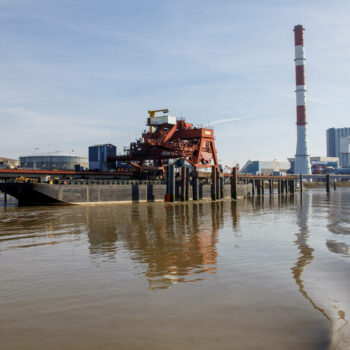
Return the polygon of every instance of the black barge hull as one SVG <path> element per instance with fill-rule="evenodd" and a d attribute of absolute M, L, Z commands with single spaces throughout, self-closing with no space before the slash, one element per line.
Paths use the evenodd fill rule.
<path fill-rule="evenodd" d="M 62 184 L 32 183 L 23 183 L 14 182 L 10 183 L 0 183 L 0 190 L 16 198 L 20 206 L 31 205 L 62 205 L 83 204 L 107 202 L 143 202 L 164 201 L 166 190 L 166 184 L 157 182 L 137 183 L 103 183 L 95 184 L 79 182 L 74 183 Z M 199 199 L 211 199 L 211 194 L 210 184 L 200 184 L 199 189 Z M 238 187 L 238 197 L 245 197 L 251 190 L 251 184 L 240 184 Z M 231 198 L 231 189 L 229 184 L 224 184 L 224 198 Z M 176 200 L 180 200 L 180 189 L 177 188 Z M 192 200 L 192 193 L 189 193 L 189 199 Z"/>

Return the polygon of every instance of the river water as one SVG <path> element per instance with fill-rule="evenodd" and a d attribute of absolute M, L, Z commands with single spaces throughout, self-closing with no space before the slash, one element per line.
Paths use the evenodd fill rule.
<path fill-rule="evenodd" d="M 0 349 L 60 349 L 273 349 L 350 349 L 350 189 L 339 189 L 328 196 L 323 189 L 306 191 L 301 201 L 299 195 L 287 195 L 244 200 L 182 204 L 158 203 L 57 207 L 0 207 Z"/>

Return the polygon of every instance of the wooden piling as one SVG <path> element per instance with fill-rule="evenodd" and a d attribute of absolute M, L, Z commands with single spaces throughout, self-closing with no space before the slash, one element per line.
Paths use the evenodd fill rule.
<path fill-rule="evenodd" d="M 186 177 L 185 192 L 185 200 L 187 201 L 189 200 L 189 196 L 190 180 L 190 170 L 187 166 L 186 168 L 186 172 L 185 170 Z"/>
<path fill-rule="evenodd" d="M 186 178 L 186 168 L 183 166 L 181 169 L 181 190 L 180 195 L 181 201 L 185 201 L 185 194 Z"/>
<path fill-rule="evenodd" d="M 274 183 L 273 179 L 270 179 L 269 182 L 269 194 L 272 195 L 273 195 L 274 191 Z"/>
<path fill-rule="evenodd" d="M 301 195 L 303 192 L 303 176 L 301 173 L 299 176 L 299 188 Z"/>
<path fill-rule="evenodd" d="M 290 180 L 289 183 L 290 193 L 294 194 L 295 192 L 295 182 L 294 180 Z"/>
<path fill-rule="evenodd" d="M 220 183 L 220 173 L 219 169 L 216 169 L 216 199 L 220 199 L 221 198 Z"/>
<path fill-rule="evenodd" d="M 262 178 L 261 183 L 261 194 L 264 195 L 265 191 L 265 182 Z"/>
<path fill-rule="evenodd" d="M 174 165 L 170 165 L 169 168 L 169 186 L 170 202 L 175 202 L 175 167 Z"/>
<path fill-rule="evenodd" d="M 281 181 L 282 180 L 278 179 L 278 193 L 280 196 L 281 192 Z"/>
<path fill-rule="evenodd" d="M 217 199 L 216 196 L 216 167 L 214 166 L 212 166 L 211 183 L 211 194 L 212 200 L 216 200 Z"/>
<path fill-rule="evenodd" d="M 330 175 L 328 174 L 326 174 L 326 192 L 329 193 L 330 191 Z"/>
<path fill-rule="evenodd" d="M 335 178 L 333 184 L 334 190 L 336 190 L 336 180 Z"/>
<path fill-rule="evenodd" d="M 237 167 L 233 167 L 232 171 L 231 184 L 231 198 L 236 200 L 237 198 L 237 189 L 238 175 L 238 171 Z M 252 195 L 254 195 L 254 181 L 252 188 L 253 186 L 252 193 L 253 191 Z"/>
<path fill-rule="evenodd" d="M 165 167 L 166 175 L 166 181 L 167 179 L 166 186 L 166 195 L 169 195 L 170 193 L 170 176 L 169 171 L 170 173 L 170 167 L 168 166 Z"/>
<path fill-rule="evenodd" d="M 193 177 L 192 180 L 192 184 L 193 188 L 192 190 L 193 196 L 193 200 L 199 200 L 199 184 L 198 173 L 196 172 Z"/>
<path fill-rule="evenodd" d="M 222 198 L 223 200 L 224 196 L 224 177 L 222 173 L 222 176 L 220 178 L 220 198 Z"/>

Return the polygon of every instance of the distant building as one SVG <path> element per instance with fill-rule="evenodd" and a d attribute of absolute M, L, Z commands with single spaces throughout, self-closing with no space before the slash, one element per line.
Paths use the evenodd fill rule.
<path fill-rule="evenodd" d="M 109 169 L 107 161 L 108 157 L 112 156 L 116 156 L 117 150 L 116 146 L 115 146 L 111 144 L 102 144 L 100 145 L 94 145 L 89 147 L 89 169 L 91 170 L 108 171 Z"/>
<path fill-rule="evenodd" d="M 350 168 L 350 128 L 331 128 L 326 130 L 327 138 L 327 156 L 332 157 L 338 157 L 339 161 L 340 167 L 345 168 Z"/>
<path fill-rule="evenodd" d="M 290 167 L 290 163 L 286 161 L 281 161 L 275 160 L 271 161 L 253 160 L 248 160 L 245 165 L 241 168 L 239 172 L 245 174 L 261 175 L 274 174 L 286 174 L 288 170 Z"/>
<path fill-rule="evenodd" d="M 19 160 L 15 159 L 5 158 L 0 157 L 0 168 L 14 168 L 19 166 Z"/>
<path fill-rule="evenodd" d="M 45 155 L 34 155 L 22 156 L 19 158 L 20 162 L 20 167 L 23 168 L 50 170 L 82 170 L 88 168 L 88 158 L 80 156 L 74 155 L 55 154 L 51 155 L 47 154 Z"/>
<path fill-rule="evenodd" d="M 314 157 L 310 157 L 310 162 L 312 175 L 313 174 L 332 173 L 336 169 L 338 169 L 339 165 L 339 158 L 335 157 L 315 156 Z M 295 162 L 295 158 L 288 158 L 288 159 L 290 163 L 290 168 L 287 173 L 294 174 Z"/>

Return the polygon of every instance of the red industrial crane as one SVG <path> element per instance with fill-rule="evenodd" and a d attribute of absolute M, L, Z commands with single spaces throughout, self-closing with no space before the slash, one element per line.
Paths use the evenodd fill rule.
<path fill-rule="evenodd" d="M 185 122 L 183 119 L 177 121 L 176 117 L 168 115 L 155 116 L 156 112 L 168 113 L 167 109 L 164 110 L 148 111 L 149 117 L 146 124 L 150 127 L 148 132 L 144 132 L 141 138 L 131 143 L 125 154 L 109 158 L 108 161 L 120 161 L 131 164 L 140 172 L 157 172 L 163 173 L 165 161 L 171 159 L 175 160 L 180 159 L 187 162 L 193 166 L 195 170 L 213 166 L 218 167 L 217 155 L 214 140 L 214 134 L 213 129 L 193 127 L 193 124 Z"/>

